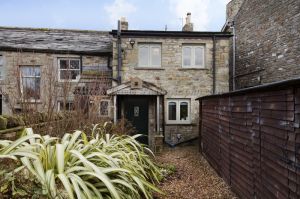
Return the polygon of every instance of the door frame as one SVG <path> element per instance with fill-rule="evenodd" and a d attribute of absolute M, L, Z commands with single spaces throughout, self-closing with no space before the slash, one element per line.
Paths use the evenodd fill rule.
<path fill-rule="evenodd" d="M 127 105 L 125 104 L 131 103 L 128 101 L 132 100 L 133 101 L 132 103 L 133 105 L 135 100 L 139 101 L 140 100 L 144 100 L 146 106 L 147 112 L 146 117 L 145 126 L 147 130 L 147 132 L 140 133 L 147 136 L 147 143 L 145 144 L 149 144 L 150 140 L 149 139 L 149 102 L 150 104 L 149 96 L 145 96 L 137 95 L 138 96 L 133 95 L 129 95 L 127 96 L 123 96 L 122 101 L 124 103 L 120 103 L 122 104 L 123 114 L 122 114 L 126 120 L 130 121 L 130 118 L 129 120 L 128 116 L 125 111 L 126 111 Z M 132 126 L 136 128 L 136 125 L 135 127 L 133 123 Z M 136 132 L 139 133 L 141 132 Z"/>

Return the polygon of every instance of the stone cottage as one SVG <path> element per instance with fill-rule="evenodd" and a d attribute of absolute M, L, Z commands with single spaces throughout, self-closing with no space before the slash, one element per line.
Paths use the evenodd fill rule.
<path fill-rule="evenodd" d="M 1 112 L 6 114 L 21 111 L 24 104 L 36 107 L 39 110 L 44 110 L 48 107 L 53 107 L 58 111 L 62 109 L 72 110 L 75 106 L 79 106 L 86 112 L 94 111 L 116 122 L 120 119 L 124 118 L 130 121 L 139 132 L 146 135 L 141 141 L 152 146 L 155 135 L 163 135 L 166 142 L 171 145 L 197 138 L 198 134 L 198 115 L 199 105 L 195 99 L 200 96 L 229 91 L 229 41 L 232 33 L 220 32 L 194 32 L 190 13 L 188 13 L 185 24 L 182 31 L 160 31 L 128 30 L 128 23 L 124 19 L 120 21 L 118 30 L 114 30 L 110 32 L 75 30 L 41 29 L 0 27 L 0 82 Z M 78 92 L 82 98 L 78 103 L 77 96 Z"/>
<path fill-rule="evenodd" d="M 156 31 L 128 30 L 128 23 L 123 19 L 120 23 L 121 30 L 114 30 L 110 33 L 113 37 L 113 58 L 112 56 L 113 78 L 118 81 L 113 82 L 113 88 L 109 89 L 107 93 L 113 97 L 114 117 L 115 121 L 123 117 L 131 121 L 136 128 L 148 136 L 144 141 L 150 145 L 154 139 L 154 135 L 162 134 L 168 144 L 172 145 L 196 138 L 198 135 L 198 113 L 199 107 L 195 97 L 228 91 L 229 71 L 229 41 L 231 34 L 219 32 L 197 32 L 193 31 L 193 26 L 190 20 L 190 14 L 187 14 L 186 23 L 182 31 Z"/>
<path fill-rule="evenodd" d="M 97 107 L 101 104 L 104 109 L 100 111 L 104 116 L 109 117 L 108 102 L 105 89 L 111 87 L 111 59 L 112 55 L 111 38 L 107 32 L 95 31 L 73 30 L 51 29 L 17 28 L 0 27 L 0 114 L 10 114 L 25 111 L 22 109 L 34 109 L 38 111 L 48 111 L 49 107 L 55 111 L 64 110 L 72 110 L 79 105 L 87 112 L 93 102 Z M 75 99 L 79 92 L 82 99 Z"/>
<path fill-rule="evenodd" d="M 300 77 L 300 58 L 299 54 L 300 50 L 300 4 L 299 0 L 292 0 L 280 1 L 266 0 L 262 1 L 258 0 L 232 0 L 227 6 L 227 21 L 222 31 L 230 32 L 234 31 L 235 37 L 235 45 L 230 48 L 236 50 L 230 54 L 233 58 L 231 66 L 235 66 L 231 71 L 231 84 L 234 82 L 236 89 L 244 88 L 279 81 L 296 78 Z"/>

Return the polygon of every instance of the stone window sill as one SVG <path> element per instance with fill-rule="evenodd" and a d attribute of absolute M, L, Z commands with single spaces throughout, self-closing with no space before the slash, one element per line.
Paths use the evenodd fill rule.
<path fill-rule="evenodd" d="M 169 126 L 197 126 L 197 124 L 195 123 L 167 123 L 164 125 Z"/>
<path fill-rule="evenodd" d="M 23 102 L 21 101 L 20 100 L 19 104 L 23 103 L 28 104 L 42 104 L 42 102 L 39 98 L 38 100 L 24 100 Z"/>
<path fill-rule="evenodd" d="M 158 67 L 136 67 L 133 69 L 138 70 L 166 70 L 164 68 Z"/>
<path fill-rule="evenodd" d="M 180 68 L 177 70 L 210 70 L 207 68 Z"/>

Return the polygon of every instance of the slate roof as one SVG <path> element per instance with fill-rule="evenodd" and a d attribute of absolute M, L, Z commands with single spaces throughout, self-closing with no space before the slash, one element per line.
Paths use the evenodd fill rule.
<path fill-rule="evenodd" d="M 29 28 L 7 27 L 0 27 L 0 50 L 9 50 L 32 51 L 38 51 L 58 53 L 64 53 L 97 54 L 103 54 L 112 53 L 112 42 L 111 37 L 108 32 L 100 31 L 82 30 L 60 29 L 47 29 Z"/>

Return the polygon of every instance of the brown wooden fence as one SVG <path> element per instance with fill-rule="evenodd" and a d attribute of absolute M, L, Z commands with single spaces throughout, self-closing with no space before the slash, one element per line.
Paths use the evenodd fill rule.
<path fill-rule="evenodd" d="M 221 175 L 238 195 L 242 198 L 300 198 L 300 131 L 299 127 L 300 119 L 300 80 L 292 80 L 284 82 L 246 89 L 235 92 L 199 98 L 200 104 L 200 139 L 202 152 L 215 170 Z"/>

